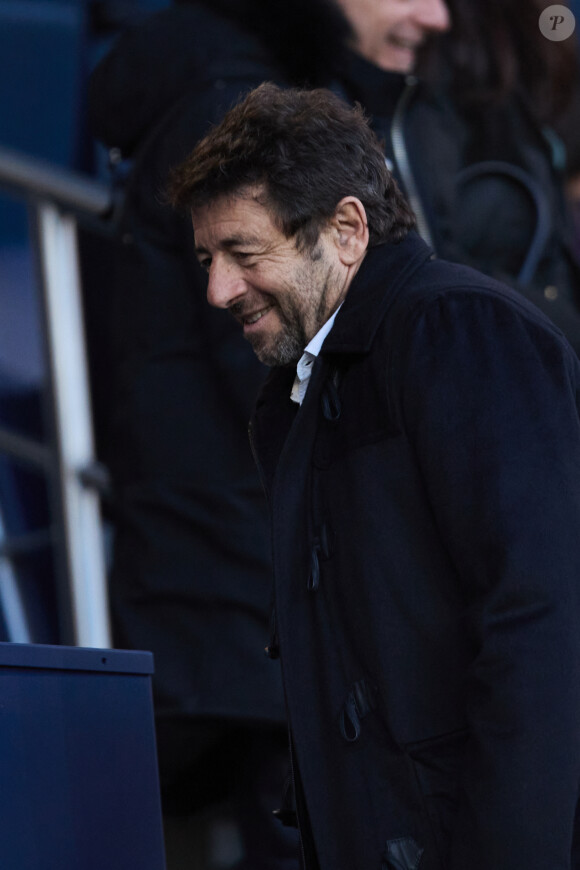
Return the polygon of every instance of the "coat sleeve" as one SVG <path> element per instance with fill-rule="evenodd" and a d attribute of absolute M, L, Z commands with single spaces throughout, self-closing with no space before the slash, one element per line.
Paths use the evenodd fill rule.
<path fill-rule="evenodd" d="M 470 734 L 461 783 L 462 794 L 452 836 L 450 870 L 570 870 L 578 865 L 570 858 L 580 778 L 580 432 L 577 408 L 578 361 L 559 333 L 529 307 L 495 294 L 460 291 L 441 295 L 420 312 L 406 338 L 401 368 L 403 424 L 414 446 L 434 518 L 462 585 L 465 603 L 464 622 L 475 650 L 466 679 L 466 703 Z"/>

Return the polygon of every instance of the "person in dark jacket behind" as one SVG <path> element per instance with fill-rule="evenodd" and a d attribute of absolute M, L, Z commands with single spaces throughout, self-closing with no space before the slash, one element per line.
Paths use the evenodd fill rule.
<path fill-rule="evenodd" d="M 259 359 L 273 368 L 260 393 L 251 425 L 252 444 L 270 504 L 274 567 L 275 620 L 269 654 L 281 659 L 292 745 L 297 814 L 307 870 L 535 870 L 580 868 L 577 816 L 580 779 L 580 535 L 580 363 L 561 331 L 519 293 L 471 268 L 437 259 L 413 229 L 414 216 L 385 165 L 382 149 L 362 115 L 327 90 L 291 90 L 265 83 L 229 112 L 173 175 L 173 201 L 192 215 L 197 257 L 208 273 L 208 302 L 232 313 Z"/>
<path fill-rule="evenodd" d="M 237 795 L 248 859 L 256 870 L 262 857 L 268 870 L 286 860 L 286 840 L 266 821 L 286 740 L 280 677 L 263 655 L 270 616 L 270 558 L 265 507 L 247 441 L 247 418 L 266 371 L 231 324 L 205 305 L 205 279 L 196 261 L 188 221 L 173 213 L 161 194 L 168 173 L 239 97 L 266 79 L 284 85 L 329 86 L 350 102 L 358 100 L 367 108 L 396 178 L 414 204 L 421 233 L 440 256 L 473 264 L 505 279 L 545 308 L 580 351 L 576 264 L 570 256 L 558 165 L 543 127 L 552 121 L 567 86 L 567 44 L 547 42 L 538 31 L 536 0 L 413 0 L 404 4 L 394 0 L 193 0 L 171 7 L 123 34 L 96 70 L 90 87 L 93 128 L 114 157 L 129 160 L 120 233 L 104 256 L 87 260 L 85 272 L 90 320 L 104 321 L 97 345 L 101 365 L 96 382 L 100 452 L 110 468 L 114 484 L 115 545 L 110 587 L 115 644 L 155 651 L 154 690 L 165 813 L 197 810 L 218 797 Z"/>

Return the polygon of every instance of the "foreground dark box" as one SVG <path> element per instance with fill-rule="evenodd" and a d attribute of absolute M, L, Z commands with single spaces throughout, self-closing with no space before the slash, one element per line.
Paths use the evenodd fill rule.
<path fill-rule="evenodd" d="M 151 653 L 65 647 L 0 643 L 0 869 L 5 870 L 164 870 L 165 866 L 151 690 L 153 659 Z"/>

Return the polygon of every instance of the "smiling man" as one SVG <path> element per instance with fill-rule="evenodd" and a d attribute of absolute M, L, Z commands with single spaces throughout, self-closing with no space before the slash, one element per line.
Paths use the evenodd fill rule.
<path fill-rule="evenodd" d="M 332 161 L 336 183 L 358 195 L 343 196 L 337 204 L 324 173 L 305 170 L 303 178 L 295 179 L 301 190 L 290 195 L 294 179 L 281 178 L 280 186 L 273 185 L 268 173 L 268 162 L 279 157 L 269 153 L 267 138 L 259 160 L 240 178 L 230 179 L 226 156 L 220 170 L 223 177 L 216 188 L 215 179 L 205 195 L 203 175 L 207 163 L 209 173 L 215 161 L 214 152 L 203 153 L 203 142 L 196 150 L 197 160 L 184 165 L 176 182 L 176 202 L 185 201 L 191 206 L 198 260 L 209 274 L 207 298 L 214 307 L 225 308 L 242 324 L 243 333 L 262 362 L 273 367 L 298 362 L 308 344 L 340 306 L 366 254 L 370 238 L 397 241 L 415 224 L 413 214 L 386 168 L 379 144 L 360 113 L 361 127 L 354 132 L 343 130 L 343 136 L 330 143 L 326 127 L 311 133 L 319 141 L 321 158 Z M 336 101 L 329 104 L 326 92 L 319 91 L 320 111 L 351 115 L 349 109 Z M 350 150 L 361 157 L 355 171 L 352 160 L 343 165 L 344 152 Z M 382 187 L 374 188 L 377 177 L 381 177 L 390 198 L 385 199 Z M 302 141 L 294 130 L 292 146 L 299 149 Z M 240 154 L 232 158 L 237 174 Z M 194 186 L 195 200 L 188 199 Z M 368 216 L 374 221 L 369 229 Z"/>
<path fill-rule="evenodd" d="M 322 232 L 315 247 L 298 252 L 293 239 L 288 239 L 271 219 L 262 187 L 237 192 L 235 197 L 226 196 L 208 206 L 197 209 L 193 216 L 196 233 L 196 249 L 200 262 L 209 272 L 208 299 L 213 306 L 227 308 L 243 326 L 243 334 L 250 342 L 259 359 L 267 365 L 282 365 L 295 361 L 300 357 L 309 337 L 313 336 L 342 301 L 346 292 L 346 284 L 337 273 L 327 248 L 331 240 L 327 231 Z M 312 291 L 314 287 L 321 287 L 320 297 Z"/>
<path fill-rule="evenodd" d="M 559 330 L 515 292 L 473 270 L 437 259 L 413 230 L 413 216 L 385 166 L 381 149 L 360 111 L 351 109 L 328 91 L 283 91 L 265 84 L 248 95 L 198 146 L 174 175 L 174 201 L 191 211 L 198 257 L 208 273 L 208 300 L 234 315 L 259 357 L 274 366 L 258 400 L 251 427 L 252 444 L 271 509 L 274 568 L 274 611 L 268 655 L 281 658 L 291 742 L 297 819 L 307 870 L 579 870 L 575 825 L 580 778 L 580 430 L 577 398 L 580 393 L 580 364 Z"/>

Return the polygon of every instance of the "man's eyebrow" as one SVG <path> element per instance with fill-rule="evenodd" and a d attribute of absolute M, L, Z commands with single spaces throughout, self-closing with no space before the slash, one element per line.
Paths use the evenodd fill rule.
<path fill-rule="evenodd" d="M 221 249 L 229 249 L 241 246 L 263 246 L 263 240 L 256 236 L 250 236 L 236 235 L 220 240 L 218 247 Z M 196 254 L 206 254 L 210 252 L 203 246 L 200 245 L 195 247 Z"/>

